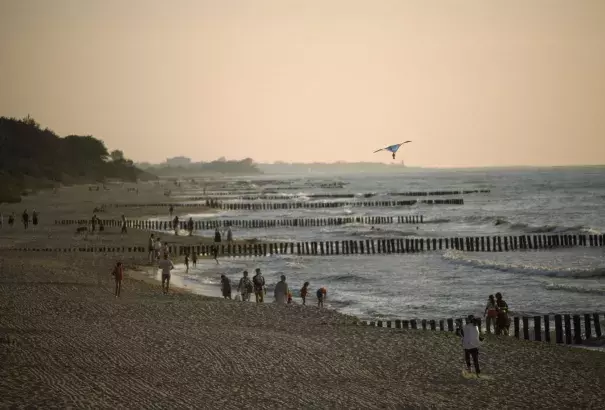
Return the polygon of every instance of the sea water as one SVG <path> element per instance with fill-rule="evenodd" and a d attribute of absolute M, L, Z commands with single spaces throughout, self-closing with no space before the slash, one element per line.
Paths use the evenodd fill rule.
<path fill-rule="evenodd" d="M 365 318 L 437 319 L 470 314 L 482 315 L 488 295 L 501 292 L 514 313 L 527 315 L 605 311 L 605 248 L 578 248 L 494 253 L 445 250 L 415 254 L 315 256 L 280 255 L 257 258 L 225 258 L 217 262 L 204 259 L 198 261 L 198 268 L 185 273 L 181 264 L 175 272 L 190 289 L 219 296 L 220 275 L 225 274 L 232 280 L 235 288 L 243 270 L 253 273 L 255 268 L 261 268 L 271 292 L 280 275 L 284 274 L 297 302 L 298 289 L 309 280 L 312 302 L 316 288 L 327 287 L 330 307 Z M 396 238 L 431 238 L 465 236 L 542 234 L 596 234 L 605 232 L 605 168 L 587 167 L 581 168 L 450 170 L 419 171 L 404 169 L 399 173 L 380 174 L 272 176 L 249 177 L 251 186 L 262 186 L 262 180 L 279 180 L 283 183 L 268 186 L 284 195 L 284 201 L 315 201 L 307 196 L 312 193 L 353 193 L 358 201 L 414 199 L 410 197 L 390 196 L 390 192 L 488 189 L 490 193 L 455 195 L 446 198 L 464 198 L 465 205 L 423 205 L 367 208 L 350 207 L 252 211 L 222 211 L 215 215 L 190 215 L 195 219 L 266 219 L 423 215 L 426 223 L 417 225 L 397 224 L 369 226 L 355 223 L 341 226 L 252 229 L 232 228 L 235 239 L 257 239 L 265 241 L 305 241 Z M 314 187 L 321 182 L 346 182 L 343 189 L 323 189 Z M 180 195 L 202 196 L 202 189 L 184 186 Z M 322 199 L 318 202 L 349 201 L 353 199 Z M 361 194 L 374 192 L 376 197 L 364 199 Z M 306 187 L 300 190 L 285 190 L 285 186 Z M 213 231 L 200 231 L 195 234 L 211 236 Z M 181 220 L 190 216 L 183 214 Z"/>

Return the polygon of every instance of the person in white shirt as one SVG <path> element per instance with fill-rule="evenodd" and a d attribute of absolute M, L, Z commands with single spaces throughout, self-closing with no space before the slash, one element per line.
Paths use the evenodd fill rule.
<path fill-rule="evenodd" d="M 158 260 L 162 257 L 161 252 L 162 244 L 160 239 L 159 237 L 155 240 L 154 244 L 155 254 L 156 260 Z"/>
<path fill-rule="evenodd" d="M 480 374 L 479 357 L 479 348 L 481 345 L 482 338 L 476 320 L 473 315 L 469 315 L 467 320 L 468 322 L 460 331 L 462 338 L 462 343 L 465 354 L 465 359 L 467 366 L 467 371 L 471 373 L 471 357 L 472 357 L 477 378 Z"/>
<path fill-rule="evenodd" d="M 171 260 L 168 259 L 168 255 L 165 254 L 158 264 L 159 267 L 162 271 L 162 289 L 164 294 L 168 294 L 170 280 L 171 276 L 171 270 L 175 268 Z"/>

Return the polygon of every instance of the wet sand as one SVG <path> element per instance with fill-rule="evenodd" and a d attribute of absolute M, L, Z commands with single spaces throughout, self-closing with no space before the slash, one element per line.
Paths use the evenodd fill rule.
<path fill-rule="evenodd" d="M 359 325 L 357 319 L 311 306 L 241 303 L 212 298 L 176 290 L 164 296 L 157 281 L 141 279 L 141 273 L 127 273 L 121 298 L 114 298 L 111 266 L 120 257 L 131 270 L 146 264 L 140 255 L 17 253 L 3 249 L 13 241 L 38 242 L 52 241 L 57 247 L 68 246 L 71 235 L 46 226 L 35 233 L 0 234 L 0 408 L 16 406 L 98 408 L 339 408 L 371 409 L 386 408 L 462 408 L 473 406 L 508 408 L 601 408 L 605 399 L 605 357 L 602 353 L 507 338 L 488 338 L 480 353 L 485 380 L 467 380 L 460 374 L 463 366 L 460 340 L 452 334 L 417 330 L 378 329 Z M 128 240 L 146 240 L 148 233 L 130 231 Z M 109 241 L 125 240 L 116 235 L 103 239 Z"/>

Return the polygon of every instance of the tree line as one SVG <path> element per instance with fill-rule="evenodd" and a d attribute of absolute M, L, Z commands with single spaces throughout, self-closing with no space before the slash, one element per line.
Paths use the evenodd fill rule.
<path fill-rule="evenodd" d="M 108 179 L 117 179 L 127 181 L 135 181 L 139 179 L 152 179 L 156 177 L 139 169 L 118 150 L 109 153 L 104 142 L 92 136 L 71 135 L 61 138 L 49 128 L 43 128 L 32 118 L 28 116 L 22 119 L 0 117 L 0 202 L 18 202 L 23 194 L 31 190 L 56 187 L 61 184 L 92 183 L 102 182 Z"/>
<path fill-rule="evenodd" d="M 140 168 L 148 170 L 156 175 L 169 176 L 208 174 L 223 174 L 250 175 L 263 173 L 250 157 L 242 160 L 227 160 L 223 157 L 217 160 L 209 162 L 192 162 L 185 165 L 170 165 L 169 162 L 155 165 L 146 163 L 137 164 Z"/>

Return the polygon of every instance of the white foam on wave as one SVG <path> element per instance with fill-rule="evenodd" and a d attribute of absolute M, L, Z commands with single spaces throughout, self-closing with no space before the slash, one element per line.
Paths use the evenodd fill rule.
<path fill-rule="evenodd" d="M 581 269 L 575 268 L 554 267 L 544 265 L 518 264 L 493 260 L 486 260 L 472 257 L 467 253 L 451 250 L 446 252 L 441 256 L 446 260 L 452 262 L 479 268 L 496 270 L 509 273 L 532 274 L 544 276 L 578 278 L 605 277 L 605 267 L 598 267 Z"/>

